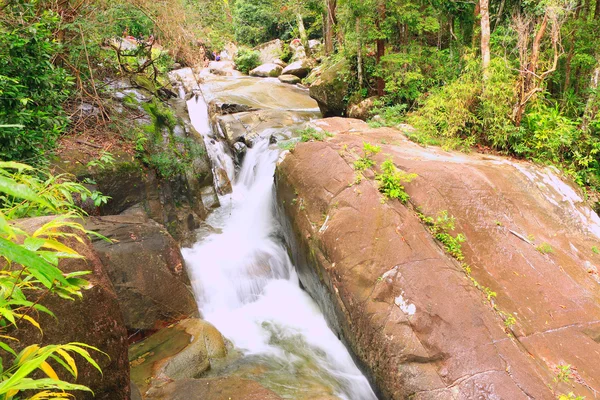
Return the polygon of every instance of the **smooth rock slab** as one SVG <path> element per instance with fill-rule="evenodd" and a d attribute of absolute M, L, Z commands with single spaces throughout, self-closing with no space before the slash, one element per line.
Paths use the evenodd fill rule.
<path fill-rule="evenodd" d="M 504 158 L 485 155 L 448 152 L 432 147 L 424 148 L 407 140 L 397 129 L 371 129 L 363 121 L 335 118 L 316 121 L 316 125 L 335 135 L 325 140 L 298 144 L 277 167 L 278 202 L 287 216 L 287 239 L 303 285 L 320 304 L 333 327 L 343 335 L 385 399 L 479 398 L 492 399 L 555 399 L 551 389 L 559 365 L 570 364 L 575 372 L 571 385 L 559 385 L 555 393 L 573 392 L 591 399 L 600 389 L 600 282 L 593 267 L 600 265 L 600 256 L 591 251 L 600 239 L 600 219 L 584 202 L 578 191 L 560 179 L 552 170 Z M 444 210 L 456 218 L 456 233 L 464 233 L 468 240 L 461 247 L 476 282 L 497 294 L 492 299 L 504 316 L 493 310 L 485 294 L 468 279 L 457 261 L 446 254 L 412 209 L 395 200 L 382 200 L 372 171 L 366 170 L 363 181 L 355 185 L 354 161 L 362 154 L 363 142 L 380 145 L 382 150 L 374 159 L 377 166 L 389 157 L 399 169 L 419 175 L 414 181 L 405 185 L 412 205 L 431 217 Z M 544 255 L 535 247 L 547 242 L 554 251 Z M 517 323 L 508 327 L 503 319 L 512 314 Z"/>

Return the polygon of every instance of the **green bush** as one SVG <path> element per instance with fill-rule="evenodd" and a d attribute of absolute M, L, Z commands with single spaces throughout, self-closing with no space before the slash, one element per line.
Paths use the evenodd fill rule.
<path fill-rule="evenodd" d="M 241 47 L 238 51 L 234 59 L 235 64 L 237 69 L 243 73 L 247 74 L 253 69 L 260 65 L 260 52 L 243 47 Z"/>
<path fill-rule="evenodd" d="M 38 176 L 46 174 L 27 165 L 13 162 L 0 162 L 0 262 L 3 266 L 0 282 L 0 300 L 2 307 L 0 318 L 0 347 L 3 351 L 0 357 L 0 399 L 18 399 L 24 391 L 33 391 L 36 396 L 26 398 L 66 398 L 65 390 L 79 390 L 92 392 L 87 386 L 71 383 L 58 376 L 57 371 L 60 367 L 61 376 L 71 375 L 75 380 L 79 374 L 73 354 L 78 354 L 101 372 L 100 368 L 87 350 L 99 350 L 82 343 L 74 343 L 41 346 L 35 343 L 25 347 L 18 353 L 12 347 L 19 341 L 12 335 L 27 322 L 31 329 L 43 330 L 37 320 L 39 312 L 54 316 L 51 311 L 37 301 L 47 295 L 55 295 L 68 300 L 81 299 L 83 290 L 90 287 L 89 282 L 81 278 L 91 271 L 78 271 L 65 274 L 59 268 L 59 260 L 71 258 L 83 258 L 75 250 L 63 243 L 63 239 L 73 237 L 81 240 L 77 234 L 88 233 L 81 225 L 69 218 L 81 216 L 81 210 L 73 203 L 73 195 L 86 190 L 81 185 L 48 175 L 43 184 Z M 55 213 L 64 214 L 50 220 L 33 233 L 28 234 L 11 222 L 16 217 Z"/>
<path fill-rule="evenodd" d="M 409 200 L 409 196 L 406 192 L 403 183 L 408 183 L 415 179 L 418 175 L 414 174 L 409 174 L 399 170 L 394 165 L 392 160 L 388 159 L 381 164 L 381 173 L 376 174 L 376 179 L 379 183 L 379 191 L 384 194 L 385 197 L 391 199 L 397 199 L 404 203 L 405 203 Z"/>
<path fill-rule="evenodd" d="M 60 45 L 53 39 L 52 32 L 58 25 L 59 19 L 56 14 L 46 10 L 38 16 L 31 6 L 21 6 L 17 3 L 13 6 L 7 6 L 6 13 L 21 13 L 21 22 L 15 20 L 14 25 L 10 25 L 5 18 L 0 23 L 0 125 L 17 125 L 12 127 L 0 127 L 0 160 L 29 160 L 33 162 L 40 162 L 48 152 L 54 148 L 56 140 L 67 128 L 68 120 L 62 106 L 63 102 L 68 98 L 72 80 L 64 69 L 55 66 L 52 62 L 53 57 L 60 51 Z"/>

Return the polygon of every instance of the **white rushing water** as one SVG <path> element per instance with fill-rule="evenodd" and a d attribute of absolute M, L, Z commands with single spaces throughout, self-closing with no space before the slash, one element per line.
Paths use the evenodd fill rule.
<path fill-rule="evenodd" d="M 256 379 L 286 398 L 306 399 L 329 394 L 345 399 L 369 400 L 376 398 L 366 379 L 357 368 L 346 348 L 329 328 L 317 305 L 300 287 L 296 273 L 280 238 L 279 225 L 275 217 L 273 177 L 279 150 L 266 139 L 259 139 L 247 153 L 242 166 L 236 177 L 230 176 L 233 183 L 233 193 L 220 198 L 222 206 L 209 216 L 207 223 L 217 231 L 183 252 L 203 317 L 217 327 L 242 355 L 237 361 L 239 375 Z M 193 125 L 207 138 L 208 117 L 203 99 L 191 99 L 188 104 Z M 213 144 L 208 149 L 214 162 L 230 156 L 217 145 Z M 230 158 L 223 165 L 233 165 Z M 227 173 L 234 173 L 232 167 Z"/>

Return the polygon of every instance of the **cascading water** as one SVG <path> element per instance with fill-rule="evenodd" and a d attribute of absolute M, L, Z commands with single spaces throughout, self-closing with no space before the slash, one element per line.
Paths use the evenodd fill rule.
<path fill-rule="evenodd" d="M 220 197 L 221 207 L 210 215 L 207 222 L 217 231 L 183 252 L 203 316 L 220 330 L 236 347 L 238 358 L 222 369 L 222 374 L 234 374 L 257 380 L 284 398 L 307 399 L 329 395 L 334 395 L 344 399 L 370 400 L 376 398 L 366 379 L 357 368 L 347 350 L 330 329 L 316 304 L 300 287 L 296 273 L 280 238 L 279 225 L 275 217 L 273 176 L 279 150 L 269 146 L 269 138 L 261 138 L 248 151 L 237 177 L 229 176 L 234 183 L 232 194 Z M 206 106 L 201 98 L 188 101 L 192 122 L 205 138 L 209 138 Z M 207 147 L 213 160 L 221 160 L 229 154 L 214 144 Z"/>

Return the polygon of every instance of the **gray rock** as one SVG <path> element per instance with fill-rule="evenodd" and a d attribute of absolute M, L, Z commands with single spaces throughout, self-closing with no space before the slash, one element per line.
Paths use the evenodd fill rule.
<path fill-rule="evenodd" d="M 278 77 L 281 82 L 289 84 L 296 84 L 301 82 L 301 79 L 298 77 L 294 75 L 284 74 L 286 75 L 281 75 Z"/>
<path fill-rule="evenodd" d="M 347 116 L 350 118 L 362 119 L 361 120 L 365 121 L 371 117 L 375 104 L 376 96 L 370 97 L 359 102 L 354 104 L 349 104 L 347 111 Z"/>
<path fill-rule="evenodd" d="M 283 50 L 283 43 L 279 38 L 274 40 L 257 46 L 253 49 L 260 52 L 260 60 L 263 64 L 267 63 L 271 63 L 273 59 L 279 58 Z"/>
<path fill-rule="evenodd" d="M 284 68 L 288 65 L 288 64 L 281 60 L 282 59 L 277 58 L 275 59 L 274 59 L 270 62 L 279 65 Z"/>
<path fill-rule="evenodd" d="M 347 68 L 347 61 L 343 59 L 323 70 L 320 75 L 311 85 L 309 91 L 311 97 L 316 100 L 324 117 L 341 116 L 346 112 L 345 98 L 348 92 L 348 84 L 343 78 L 342 72 Z"/>
<path fill-rule="evenodd" d="M 269 64 L 264 64 L 250 71 L 249 75 L 257 77 L 278 77 L 282 72 L 283 68 L 279 65 L 272 63 L 267 63 Z"/>
<path fill-rule="evenodd" d="M 236 157 L 236 160 L 240 165 L 247 151 L 247 147 L 245 143 L 241 142 L 235 142 L 233 146 L 234 153 Z"/>
<path fill-rule="evenodd" d="M 302 78 L 306 77 L 309 73 L 311 69 L 309 64 L 307 60 L 301 60 L 292 63 L 283 69 L 282 74 L 285 75 L 293 75 Z"/>

